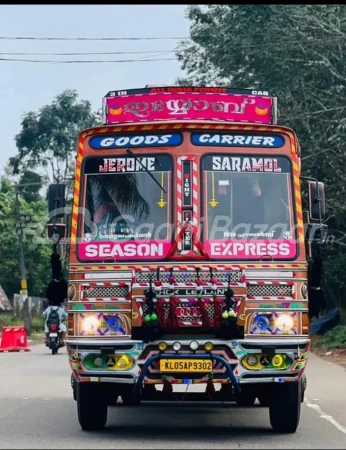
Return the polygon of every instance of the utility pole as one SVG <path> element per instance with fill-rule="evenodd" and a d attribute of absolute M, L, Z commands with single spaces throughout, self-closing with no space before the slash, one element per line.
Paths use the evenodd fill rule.
<path fill-rule="evenodd" d="M 25 261 L 23 242 L 22 230 L 18 230 L 19 253 L 19 257 L 21 277 L 21 287 L 20 294 L 23 301 L 23 312 L 24 324 L 28 337 L 31 333 L 31 320 L 29 308 L 29 302 L 27 284 L 27 279 Z M 20 214 L 19 191 L 20 187 L 36 185 L 41 185 L 41 183 L 29 183 L 25 184 L 15 184 L 15 195 L 16 215 L 17 223 L 21 222 L 20 221 Z"/>

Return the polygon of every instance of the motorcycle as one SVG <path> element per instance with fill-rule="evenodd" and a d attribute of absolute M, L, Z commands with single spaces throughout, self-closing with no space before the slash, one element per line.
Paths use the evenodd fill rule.
<path fill-rule="evenodd" d="M 61 334 L 59 330 L 59 325 L 53 324 L 51 324 L 50 326 L 49 324 L 48 348 L 52 351 L 52 355 L 54 355 L 58 353 L 59 348 L 63 347 L 64 346 L 62 341 L 61 340 Z"/>

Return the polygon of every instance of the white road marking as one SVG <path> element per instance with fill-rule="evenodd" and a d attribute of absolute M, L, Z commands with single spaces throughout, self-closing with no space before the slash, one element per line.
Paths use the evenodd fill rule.
<path fill-rule="evenodd" d="M 320 418 L 324 419 L 334 426 L 340 431 L 345 434 L 346 434 L 346 427 L 341 424 L 335 419 L 330 415 L 325 414 L 323 410 L 321 409 L 319 405 L 312 403 L 305 396 L 305 402 L 306 406 L 314 410 L 319 414 Z"/>

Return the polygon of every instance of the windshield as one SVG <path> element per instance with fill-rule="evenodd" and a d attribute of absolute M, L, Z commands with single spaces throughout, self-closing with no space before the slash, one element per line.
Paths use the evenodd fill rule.
<path fill-rule="evenodd" d="M 133 155 L 114 158 L 91 158 L 85 161 L 84 168 L 84 218 L 82 228 L 82 242 L 79 246 L 79 256 L 83 259 L 102 259 L 109 257 L 116 259 L 150 259 L 165 256 L 165 249 L 170 246 L 170 232 L 169 228 L 171 209 L 171 160 L 169 156 L 137 156 Z"/>
<path fill-rule="evenodd" d="M 204 157 L 202 161 L 205 198 L 204 203 L 205 218 L 204 233 L 207 250 L 211 256 L 231 256 L 243 258 L 253 258 L 264 256 L 283 258 L 291 258 L 295 256 L 296 251 L 294 230 L 295 226 L 292 198 L 291 169 L 289 159 L 284 157 L 243 156 L 209 155 Z"/>

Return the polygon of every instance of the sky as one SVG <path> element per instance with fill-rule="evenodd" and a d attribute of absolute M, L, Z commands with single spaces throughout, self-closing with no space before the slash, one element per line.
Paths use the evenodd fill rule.
<path fill-rule="evenodd" d="M 2 138 L 0 156 L 0 175 L 2 175 L 9 158 L 17 153 L 14 137 L 20 130 L 20 123 L 24 113 L 30 111 L 36 111 L 41 107 L 52 102 L 54 97 L 66 89 L 77 89 L 80 99 L 90 100 L 95 112 L 101 108 L 103 96 L 111 90 L 135 88 L 143 87 L 147 84 L 173 84 L 178 76 L 183 74 L 173 52 L 179 40 L 94 41 L 14 40 L 0 39 L 0 84 L 1 126 Z M 0 5 L 0 37 L 125 37 L 187 37 L 189 33 L 189 23 L 185 16 L 186 5 L 81 5 Z M 1 60 L 1 58 L 9 58 L 45 60 L 105 60 L 161 58 L 174 58 L 172 60 L 149 62 L 61 64 L 33 63 Z M 15 53 L 114 52 L 153 52 L 146 54 L 80 55 L 76 56 L 12 55 L 3 53 Z"/>

